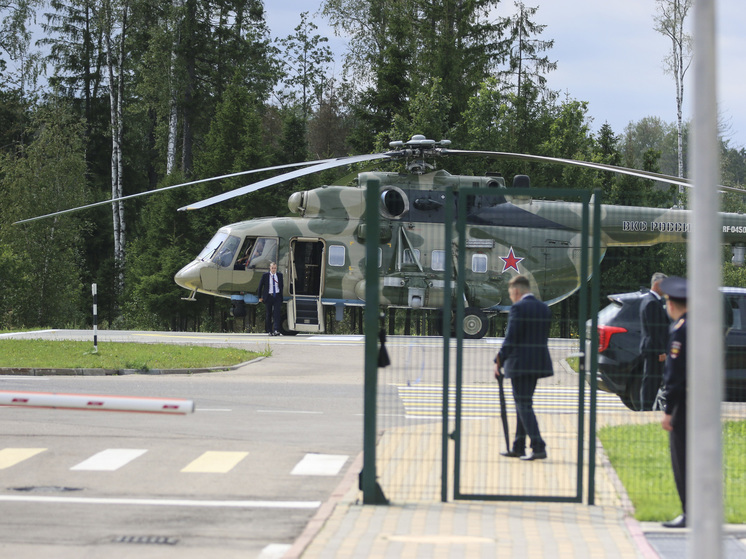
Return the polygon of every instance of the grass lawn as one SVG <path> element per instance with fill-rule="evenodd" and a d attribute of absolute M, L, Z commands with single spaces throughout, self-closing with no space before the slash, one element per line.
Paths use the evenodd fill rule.
<path fill-rule="evenodd" d="M 109 342 L 98 344 L 98 352 L 94 354 L 92 342 L 0 339 L 0 367 L 49 368 L 92 368 L 149 370 L 154 369 L 197 368 L 229 366 L 248 361 L 262 355 L 268 355 L 270 351 L 261 353 L 232 348 L 219 348 L 202 346 L 163 344 L 118 343 Z"/>
<path fill-rule="evenodd" d="M 598 435 L 613 466 L 624 486 L 635 508 L 635 517 L 642 521 L 663 521 L 676 517 L 682 510 L 674 484 L 668 446 L 668 433 L 663 431 L 659 422 L 649 424 L 606 427 L 599 430 Z M 746 523 L 746 445 L 746 421 L 730 422 L 723 423 L 724 473 L 724 514 L 726 523 Z"/>

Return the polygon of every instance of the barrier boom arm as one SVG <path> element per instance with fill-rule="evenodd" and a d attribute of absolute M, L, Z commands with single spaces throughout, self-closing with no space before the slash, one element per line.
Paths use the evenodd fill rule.
<path fill-rule="evenodd" d="M 0 406 L 87 410 L 151 413 L 184 414 L 193 413 L 195 408 L 193 400 L 161 398 L 102 395 L 57 393 L 0 391 Z"/>

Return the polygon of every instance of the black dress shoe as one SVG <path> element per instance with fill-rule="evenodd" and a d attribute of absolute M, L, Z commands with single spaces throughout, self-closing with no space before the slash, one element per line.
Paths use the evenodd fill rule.
<path fill-rule="evenodd" d="M 687 525 L 686 518 L 686 514 L 682 514 L 672 520 L 665 522 L 662 524 L 664 527 L 671 528 L 685 528 Z"/>
<path fill-rule="evenodd" d="M 500 454 L 501 456 L 508 457 L 519 458 L 523 457 L 524 453 L 525 452 L 518 452 L 513 450 L 509 450 L 507 451 L 501 451 Z"/>
<path fill-rule="evenodd" d="M 520 457 L 521 460 L 527 461 L 543 459 L 547 459 L 547 455 L 546 451 L 540 451 L 538 452 L 534 451 L 529 454 L 524 456 Z"/>

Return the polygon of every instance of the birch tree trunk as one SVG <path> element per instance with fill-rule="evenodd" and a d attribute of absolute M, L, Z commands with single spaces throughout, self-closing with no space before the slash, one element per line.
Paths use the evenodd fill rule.
<path fill-rule="evenodd" d="M 169 111 L 168 137 L 166 159 L 166 174 L 170 175 L 174 170 L 176 159 L 178 127 L 178 107 L 177 84 L 176 74 L 177 72 L 177 50 L 179 43 L 179 21 L 181 17 L 183 4 L 181 0 L 173 0 L 172 4 L 174 16 L 170 24 L 173 36 L 171 56 L 170 78 L 169 83 L 170 90 Z"/>
<path fill-rule="evenodd" d="M 118 293 L 122 293 L 124 286 L 126 225 L 123 202 L 116 200 L 123 196 L 123 162 L 122 152 L 123 130 L 124 56 L 128 3 L 124 1 L 121 11 L 121 31 L 118 44 L 114 47 L 114 29 L 115 11 L 110 0 L 106 0 L 104 4 L 104 17 L 106 48 L 106 59 L 109 83 L 110 113 L 110 128 L 112 141 L 111 162 L 111 188 L 114 243 L 114 257 L 117 274 L 117 287 Z M 114 57 L 114 48 L 118 49 Z"/>
<path fill-rule="evenodd" d="M 683 112 L 684 90 L 684 77 L 691 63 L 692 57 L 692 47 L 691 36 L 684 32 L 685 19 L 692 5 L 692 0 L 656 0 L 658 14 L 655 18 L 655 30 L 671 40 L 671 50 L 664 60 L 665 71 L 673 75 L 676 89 L 677 123 L 678 176 L 684 177 L 683 151 Z M 683 192 L 683 187 L 679 186 L 679 192 Z"/>

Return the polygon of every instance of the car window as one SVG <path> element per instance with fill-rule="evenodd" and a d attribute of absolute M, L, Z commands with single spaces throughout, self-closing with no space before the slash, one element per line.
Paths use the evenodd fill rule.
<path fill-rule="evenodd" d="M 741 306 L 746 306 L 746 300 L 739 297 L 736 296 L 732 297 L 728 297 L 728 301 L 732 310 L 732 319 L 733 321 L 731 329 L 734 330 L 743 330 L 742 310 L 739 306 L 739 302 Z"/>
<path fill-rule="evenodd" d="M 622 305 L 616 302 L 613 302 L 607 306 L 600 311 L 598 317 L 598 324 L 607 324 L 614 319 L 621 309 Z"/>

